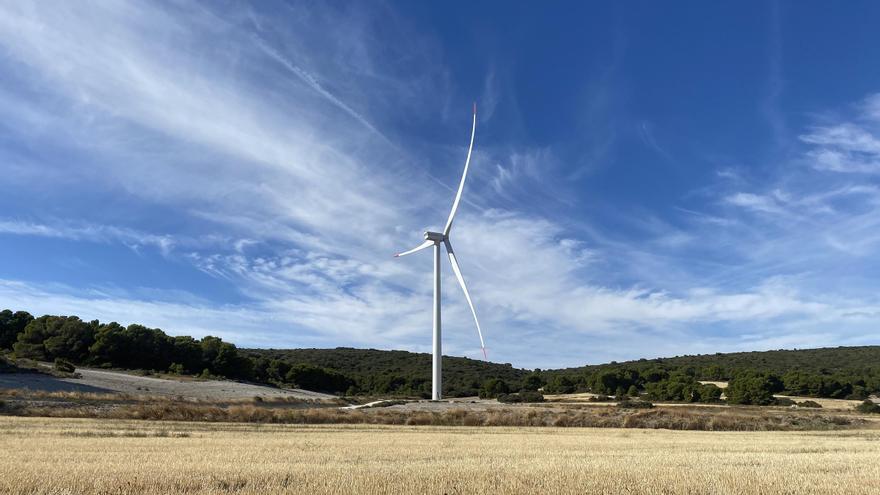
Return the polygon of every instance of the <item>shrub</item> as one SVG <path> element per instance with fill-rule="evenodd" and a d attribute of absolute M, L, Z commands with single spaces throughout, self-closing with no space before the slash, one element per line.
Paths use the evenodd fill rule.
<path fill-rule="evenodd" d="M 870 400 L 866 400 L 861 404 L 855 407 L 857 411 L 863 413 L 876 414 L 880 414 L 880 405 L 877 404 Z"/>
<path fill-rule="evenodd" d="M 519 395 L 522 399 L 522 402 L 533 403 L 540 402 L 544 402 L 544 397 L 540 392 L 534 391 L 521 391 Z"/>
<path fill-rule="evenodd" d="M 852 400 L 863 400 L 868 399 L 869 395 L 868 390 L 863 386 L 858 385 L 854 385 L 850 394 L 845 397 L 845 399 Z"/>
<path fill-rule="evenodd" d="M 780 406 L 790 406 L 797 405 L 795 401 L 789 398 L 785 397 L 778 397 L 776 398 L 775 399 L 775 405 Z"/>
<path fill-rule="evenodd" d="M 54 369 L 57 371 L 67 373 L 71 373 L 75 372 L 75 366 L 71 363 L 61 358 L 56 358 L 54 362 Z"/>
<path fill-rule="evenodd" d="M 617 407 L 623 409 L 649 409 L 654 407 L 653 403 L 646 401 L 639 401 L 625 400 L 617 403 Z"/>
<path fill-rule="evenodd" d="M 814 401 L 810 400 L 807 400 L 797 403 L 798 408 L 799 407 L 812 408 L 821 408 L 822 406 L 818 403 Z"/>

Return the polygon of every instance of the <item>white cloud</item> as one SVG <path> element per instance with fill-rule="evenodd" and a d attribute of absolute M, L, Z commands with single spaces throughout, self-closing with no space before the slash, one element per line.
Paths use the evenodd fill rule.
<path fill-rule="evenodd" d="M 412 149 L 463 158 L 465 142 L 407 144 L 405 126 L 444 116 L 450 128 L 467 128 L 470 107 L 450 111 L 451 91 L 439 48 L 392 16 L 378 26 L 356 7 L 351 15 L 325 14 L 319 4 L 287 24 L 252 11 L 242 20 L 221 18 L 202 8 L 134 2 L 88 4 L 9 3 L 0 6 L 0 67 L 10 73 L 0 92 L 3 132 L 36 146 L 56 146 L 61 154 L 76 153 L 77 161 L 34 161 L 33 177 L 77 177 L 78 182 L 179 216 L 207 234 L 184 236 L 109 225 L 99 212 L 68 226 L 59 221 L 0 220 L 0 233 L 154 247 L 175 260 L 183 260 L 240 291 L 247 302 L 228 305 L 162 293 L 93 291 L 91 281 L 75 287 L 6 280 L 0 283 L 0 306 L 156 325 L 174 333 L 217 334 L 246 345 L 297 346 L 349 345 L 429 350 L 431 292 L 429 255 L 393 261 L 390 253 L 417 240 L 423 227 L 444 221 L 451 195 L 431 182 L 426 159 L 414 158 Z M 560 169 L 563 161 L 552 148 L 483 147 L 479 127 L 470 193 L 453 230 L 453 240 L 480 315 L 492 357 L 525 365 L 556 366 L 600 359 L 784 345 L 804 346 L 857 339 L 864 326 L 875 323 L 879 306 L 856 286 L 853 297 L 832 297 L 811 278 L 780 280 L 777 272 L 802 274 L 843 252 L 865 257 L 877 251 L 877 191 L 867 184 L 840 184 L 812 192 L 787 184 L 749 188 L 745 177 L 728 169 L 722 173 L 738 188 L 720 195 L 724 212 L 696 212 L 684 228 L 659 219 L 656 211 L 626 223 L 640 234 L 631 238 L 611 236 L 585 219 L 549 221 L 555 207 L 575 201 Z M 878 160 L 874 98 L 866 101 L 862 119 L 816 127 L 801 137 L 814 168 L 868 172 Z M 468 311 L 448 269 L 443 279 L 447 352 L 478 357 L 479 347 Z M 503 98 L 493 72 L 485 77 L 486 118 Z M 398 30 L 408 42 L 391 47 L 374 41 L 386 30 Z M 643 139 L 661 153 L 648 125 L 642 125 Z M 742 209 L 763 213 L 761 223 L 739 216 Z M 459 161 L 441 175 L 458 178 Z M 596 141 L 614 141 L 605 130 Z M 819 324 L 838 329 L 831 337 Z"/>
<path fill-rule="evenodd" d="M 144 246 L 152 246 L 158 249 L 163 255 L 167 255 L 175 245 L 175 238 L 169 235 L 158 235 L 141 232 L 132 229 L 110 226 L 86 224 L 76 225 L 62 224 L 52 225 L 0 219 L 0 234 L 8 234 L 34 236 L 64 239 L 78 241 L 85 241 L 105 243 L 118 242 L 134 249 Z"/>
<path fill-rule="evenodd" d="M 848 173 L 880 173 L 880 139 L 877 134 L 880 129 L 880 94 L 869 96 L 860 104 L 860 118 L 852 121 L 841 121 L 826 125 L 813 127 L 809 133 L 799 136 L 801 141 L 814 146 L 806 154 L 816 169 Z"/>
<path fill-rule="evenodd" d="M 739 192 L 725 198 L 727 203 L 760 212 L 778 214 L 786 211 L 781 207 L 777 198 L 753 194 L 753 193 Z"/>

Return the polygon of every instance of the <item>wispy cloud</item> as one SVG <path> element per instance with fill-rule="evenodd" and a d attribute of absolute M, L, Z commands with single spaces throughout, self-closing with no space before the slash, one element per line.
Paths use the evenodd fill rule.
<path fill-rule="evenodd" d="M 880 129 L 880 114 L 877 110 L 879 95 L 871 95 L 863 101 L 856 116 L 851 120 L 836 121 L 827 125 L 814 126 L 809 132 L 799 136 L 800 140 L 813 147 L 805 154 L 815 168 L 834 172 L 880 174 L 880 139 L 877 134 Z"/>
<path fill-rule="evenodd" d="M 261 38 L 257 35 L 254 35 L 255 42 L 269 56 L 281 64 L 319 94 L 337 107 L 344 111 L 371 131 L 386 140 L 385 136 L 379 131 L 362 115 L 335 96 L 320 83 L 315 76 L 293 63 L 286 57 L 277 50 L 269 45 Z"/>
<path fill-rule="evenodd" d="M 782 48 L 782 29 L 783 19 L 781 9 L 781 3 L 773 0 L 769 4 L 770 12 L 769 19 L 768 52 L 767 56 L 768 66 L 768 72 L 764 97 L 761 103 L 760 108 L 772 132 L 777 146 L 789 146 L 787 123 L 785 119 L 785 115 L 781 109 L 781 99 L 785 88 L 784 69 L 784 56 Z"/>
<path fill-rule="evenodd" d="M 437 120 L 456 140 L 469 123 L 471 95 L 459 111 L 441 47 L 401 19 L 354 7 L 343 14 L 324 4 L 307 5 L 282 21 L 253 7 L 240 19 L 207 5 L 99 2 L 87 5 L 10 3 L 0 6 L 0 107 L 2 136 L 40 152 L 25 154 L 15 171 L 55 195 L 74 188 L 117 199 L 106 204 L 84 198 L 51 208 L 25 202 L 0 221 L 0 234 L 158 249 L 170 266 L 155 266 L 171 277 L 184 262 L 243 296 L 236 304 L 162 289 L 126 292 L 101 288 L 101 280 L 41 285 L 24 280 L 0 281 L 0 306 L 160 326 L 173 333 L 218 334 L 246 345 L 301 346 L 351 345 L 419 350 L 430 349 L 430 259 L 422 256 L 393 261 L 390 254 L 420 237 L 422 229 L 443 221 L 452 195 L 430 179 L 458 177 L 467 142 L 428 138 L 409 129 Z M 574 152 L 495 139 L 484 144 L 480 127 L 469 193 L 452 234 L 494 358 L 529 366 L 554 366 L 659 354 L 858 342 L 878 319 L 880 305 L 861 277 L 844 289 L 823 287 L 823 271 L 840 270 L 848 259 L 877 253 L 880 196 L 876 187 L 830 171 L 869 172 L 880 162 L 876 126 L 880 118 L 880 96 L 867 98 L 852 118 L 818 123 L 801 136 L 800 174 L 832 175 L 832 180 L 802 181 L 799 176 L 758 183 L 733 168 L 721 170 L 705 204 L 673 211 L 608 212 L 607 217 L 572 209 L 581 199 L 575 180 L 609 156 L 620 125 L 612 69 L 595 83 L 585 107 L 586 123 L 575 131 L 589 141 Z M 480 355 L 469 312 L 447 272 L 444 317 L 450 354 Z M 485 118 L 516 104 L 493 69 L 482 77 Z M 643 144 L 664 155 L 650 124 L 639 121 Z"/>
<path fill-rule="evenodd" d="M 0 234 L 10 234 L 56 238 L 77 241 L 85 241 L 107 243 L 116 242 L 124 244 L 133 249 L 137 249 L 143 246 L 151 246 L 157 248 L 162 254 L 167 255 L 175 245 L 175 239 L 169 235 L 158 235 L 141 232 L 132 229 L 101 225 L 91 225 L 87 224 L 78 226 L 66 224 L 51 225 L 19 221 L 0 220 Z"/>

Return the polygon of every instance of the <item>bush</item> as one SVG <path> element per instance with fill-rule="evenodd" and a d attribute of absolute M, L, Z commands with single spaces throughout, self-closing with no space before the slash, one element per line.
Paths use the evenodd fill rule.
<path fill-rule="evenodd" d="M 616 407 L 623 409 L 649 409 L 654 407 L 653 403 L 646 401 L 639 401 L 625 400 L 618 403 Z"/>
<path fill-rule="evenodd" d="M 67 373 L 75 373 L 75 366 L 70 362 L 60 358 L 56 358 L 54 362 L 54 369 L 57 371 Z"/>
<path fill-rule="evenodd" d="M 866 400 L 861 404 L 855 407 L 857 411 L 863 413 L 876 414 L 880 414 L 880 405 L 877 404 L 870 400 Z"/>
<path fill-rule="evenodd" d="M 797 405 L 795 401 L 789 398 L 785 397 L 778 397 L 776 398 L 775 399 L 775 405 L 780 406 L 790 406 Z"/>
<path fill-rule="evenodd" d="M 807 400 L 797 403 L 798 408 L 799 407 L 812 408 L 821 408 L 822 406 L 818 403 L 814 401 L 810 400 Z"/>

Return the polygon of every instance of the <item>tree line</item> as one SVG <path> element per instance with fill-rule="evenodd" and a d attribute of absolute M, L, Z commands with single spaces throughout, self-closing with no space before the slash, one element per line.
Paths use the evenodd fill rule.
<path fill-rule="evenodd" d="M 430 397 L 430 355 L 398 351 L 342 348 L 330 349 L 241 349 L 217 337 L 168 336 L 162 330 L 137 324 L 123 326 L 115 322 L 84 321 L 75 316 L 33 316 L 23 311 L 0 310 L 0 347 L 16 357 L 45 361 L 62 359 L 78 365 L 222 377 L 288 387 L 294 386 L 317 391 L 354 395 Z M 454 357 L 444 357 L 444 395 L 451 397 L 474 396 L 492 397 L 540 390 L 549 394 L 586 392 L 617 397 L 641 397 L 656 401 L 717 402 L 722 394 L 718 387 L 700 381 L 728 381 L 726 400 L 739 404 L 773 404 L 775 394 L 844 399 L 863 399 L 880 392 L 880 346 L 706 355 L 634 361 L 560 370 L 523 370 L 504 364 Z M 778 357 L 786 366 L 774 362 Z"/>
<path fill-rule="evenodd" d="M 863 400 L 872 395 L 880 394 L 880 368 L 842 369 L 836 372 L 806 371 L 797 368 L 781 374 L 754 368 L 725 369 L 713 363 L 704 367 L 682 366 L 675 364 L 644 361 L 585 368 L 578 373 L 565 370 L 547 372 L 547 384 L 543 390 L 548 393 L 590 392 L 618 396 L 630 396 L 643 395 L 651 400 L 697 402 L 713 402 L 718 400 L 722 391 L 714 385 L 700 383 L 704 381 L 728 381 L 728 386 L 724 392 L 728 403 L 739 404 L 768 405 L 776 403 L 775 394 L 840 399 Z"/>
<path fill-rule="evenodd" d="M 241 349 L 217 337 L 209 336 L 198 339 L 188 336 L 169 336 L 160 329 L 134 324 L 123 326 L 116 322 L 84 321 L 75 316 L 35 316 L 23 311 L 2 310 L 0 314 L 0 349 L 11 353 L 14 357 L 42 361 L 62 360 L 77 365 L 246 380 L 275 386 L 304 388 L 310 390 L 349 395 L 392 395 L 429 398 L 431 392 L 430 369 L 430 356 L 405 352 L 350 349 L 307 349 L 285 350 Z M 459 358 L 445 358 L 444 363 L 444 394 L 454 397 L 477 395 L 483 381 L 490 377 L 502 377 L 514 383 L 525 373 L 510 366 Z"/>

